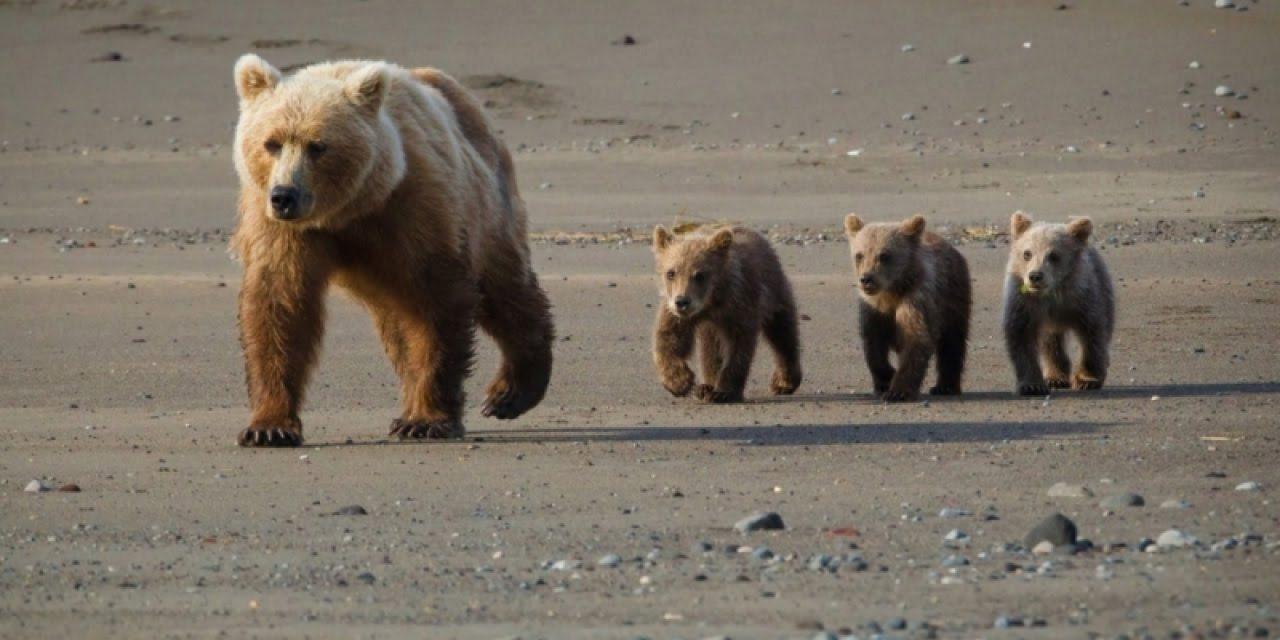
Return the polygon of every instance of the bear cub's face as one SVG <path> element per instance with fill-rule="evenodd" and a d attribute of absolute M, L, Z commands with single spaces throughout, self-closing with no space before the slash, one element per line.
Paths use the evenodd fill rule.
<path fill-rule="evenodd" d="M 725 274 L 733 241 L 732 229 L 722 229 L 711 235 L 701 234 L 675 235 L 659 224 L 655 229 L 653 246 L 659 278 L 660 288 L 664 303 L 671 313 L 682 318 L 691 318 L 703 311 L 711 301 Z"/>
<path fill-rule="evenodd" d="M 917 215 L 901 223 L 879 223 L 867 225 L 855 214 L 850 213 L 845 220 L 845 231 L 849 242 L 855 277 L 861 296 L 872 302 L 884 291 L 899 292 L 903 284 L 915 271 L 918 250 L 925 226 L 924 217 Z"/>
<path fill-rule="evenodd" d="M 1007 272 L 1017 279 L 1021 293 L 1032 295 L 1053 291 L 1074 270 L 1091 234 L 1092 224 L 1089 218 L 1078 218 L 1067 224 L 1034 224 L 1030 218 L 1021 212 L 1016 212 L 1011 219 L 1011 253 Z"/>
<path fill-rule="evenodd" d="M 378 140 L 379 112 L 389 84 L 385 65 L 370 64 L 341 79 L 317 74 L 285 81 L 280 72 L 258 56 L 247 53 L 236 63 L 235 80 L 240 100 L 240 113 L 235 140 L 236 166 L 243 186 L 262 190 L 260 214 L 279 221 L 317 226 L 351 202 L 376 163 L 374 140 Z"/>

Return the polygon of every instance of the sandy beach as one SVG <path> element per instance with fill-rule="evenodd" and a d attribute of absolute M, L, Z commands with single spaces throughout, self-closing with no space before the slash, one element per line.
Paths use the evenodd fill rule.
<path fill-rule="evenodd" d="M 1261 638 L 1280 634 L 1280 320 L 1280 7 L 1268 0 L 1215 9 L 1213 0 L 896 2 L 408 2 L 336 0 L 262 3 L 117 0 L 0 0 L 0 436 L 0 637 L 511 638 Z M 530 218 L 534 263 L 553 303 L 558 335 L 553 383 L 542 405 L 512 423 L 483 418 L 478 407 L 498 354 L 482 336 L 462 442 L 398 443 L 385 435 L 398 410 L 398 384 L 363 308 L 335 290 L 322 359 L 307 396 L 305 447 L 285 450 L 238 449 L 234 440 L 248 416 L 235 318 L 241 268 L 227 253 L 238 188 L 230 144 L 238 110 L 231 65 L 252 50 L 284 70 L 335 58 L 371 58 L 448 70 L 481 97 L 513 153 Z M 770 236 L 797 291 L 806 378 L 795 397 L 768 395 L 769 359 L 758 356 L 744 404 L 713 406 L 670 397 L 657 382 L 649 352 L 657 288 L 649 242 L 653 224 L 734 221 Z M 875 401 L 858 337 L 855 291 L 841 219 L 850 210 L 873 222 L 921 214 L 969 260 L 975 297 L 965 395 L 894 406 Z M 1119 317 L 1106 389 L 1017 398 L 999 320 L 1010 214 L 1019 208 L 1047 221 L 1088 214 L 1116 284 Z M 1070 518 L 1093 547 L 1038 556 L 1023 545 L 1027 532 L 1054 512 Z M 780 513 L 785 530 L 738 533 L 733 524 L 758 510 Z"/>

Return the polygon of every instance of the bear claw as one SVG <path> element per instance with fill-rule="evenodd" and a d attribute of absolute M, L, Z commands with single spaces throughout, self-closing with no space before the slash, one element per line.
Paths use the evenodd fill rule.
<path fill-rule="evenodd" d="M 1076 390 L 1094 390 L 1101 389 L 1103 385 L 1102 381 L 1094 378 L 1086 378 L 1076 375 L 1070 387 Z"/>
<path fill-rule="evenodd" d="M 711 385 L 701 384 L 696 386 L 695 393 L 696 397 L 704 402 L 711 403 L 726 403 L 741 402 L 743 399 L 743 394 L 739 392 L 725 391 L 716 391 Z"/>
<path fill-rule="evenodd" d="M 1046 383 L 1049 388 L 1056 389 L 1064 389 L 1069 388 L 1072 386 L 1070 382 L 1064 378 L 1052 377 L 1046 378 Z"/>
<path fill-rule="evenodd" d="M 448 419 L 431 421 L 417 420 L 395 419 L 391 424 L 389 435 L 398 437 L 402 440 L 411 439 L 461 439 L 465 434 L 465 430 L 460 421 Z"/>
<path fill-rule="evenodd" d="M 491 392 L 481 409 L 483 416 L 506 420 L 517 418 L 537 404 L 540 400 L 540 396 L 534 393 L 511 388 L 500 391 Z"/>
<path fill-rule="evenodd" d="M 250 426 L 241 431 L 238 437 L 238 445 L 244 447 L 296 447 L 302 445 L 303 439 L 300 428 L 263 426 Z"/>
<path fill-rule="evenodd" d="M 1024 396 L 1044 396 L 1049 395 L 1049 386 L 1041 381 L 1036 383 L 1022 383 L 1018 385 L 1017 394 Z"/>
<path fill-rule="evenodd" d="M 791 395 L 798 389 L 799 381 L 779 372 L 775 372 L 771 381 L 770 388 L 771 392 L 776 395 Z"/>

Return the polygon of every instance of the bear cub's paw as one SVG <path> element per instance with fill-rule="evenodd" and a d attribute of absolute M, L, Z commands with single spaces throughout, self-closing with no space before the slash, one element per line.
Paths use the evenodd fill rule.
<path fill-rule="evenodd" d="M 695 390 L 695 396 L 702 401 L 708 403 L 728 403 L 741 402 L 744 398 L 742 392 L 722 391 L 715 390 L 713 386 L 705 384 L 699 384 Z"/>
<path fill-rule="evenodd" d="M 240 432 L 238 439 L 238 444 L 243 447 L 299 447 L 303 442 L 301 426 L 251 425 Z"/>
<path fill-rule="evenodd" d="M 683 397 L 689 395 L 690 391 L 693 390 L 695 380 L 693 372 L 687 366 L 681 369 L 678 369 L 665 376 L 662 382 L 664 388 L 675 397 Z"/>
<path fill-rule="evenodd" d="M 918 393 L 913 391 L 901 390 L 894 390 L 890 389 L 883 393 L 882 398 L 883 402 L 894 403 L 909 402 L 917 399 Z"/>
<path fill-rule="evenodd" d="M 451 419 L 431 420 L 412 420 L 399 418 L 392 421 L 389 435 L 397 437 L 402 440 L 415 439 L 432 439 L 436 440 L 453 439 L 461 439 L 465 434 L 465 429 L 460 421 Z"/>
<path fill-rule="evenodd" d="M 929 389 L 929 394 L 932 396 L 955 396 L 961 394 L 961 389 L 957 386 L 948 386 L 936 385 Z"/>
<path fill-rule="evenodd" d="M 1019 383 L 1017 390 L 1017 394 L 1024 396 L 1044 396 L 1049 395 L 1049 386 L 1043 382 L 1028 382 L 1026 383 Z"/>
<path fill-rule="evenodd" d="M 781 371 L 775 371 L 772 376 L 770 386 L 771 392 L 776 395 L 791 395 L 797 390 L 799 383 L 798 376 L 789 375 L 785 372 Z"/>
<path fill-rule="evenodd" d="M 1076 390 L 1097 390 L 1102 388 L 1103 382 L 1098 379 L 1084 376 L 1080 374 L 1076 374 L 1073 378 L 1071 387 Z"/>
<path fill-rule="evenodd" d="M 1045 381 L 1047 386 L 1052 389 L 1064 389 L 1071 388 L 1072 385 L 1070 381 L 1064 378 L 1049 376 Z"/>

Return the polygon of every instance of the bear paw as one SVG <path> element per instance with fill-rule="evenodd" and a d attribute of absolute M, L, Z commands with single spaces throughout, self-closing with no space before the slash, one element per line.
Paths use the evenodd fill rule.
<path fill-rule="evenodd" d="M 1072 386 L 1071 382 L 1064 378 L 1053 376 L 1049 376 L 1045 381 L 1048 387 L 1052 389 L 1066 389 Z"/>
<path fill-rule="evenodd" d="M 1101 380 L 1076 374 L 1073 378 L 1071 386 L 1073 389 L 1080 390 L 1097 390 L 1102 388 L 1103 384 Z"/>
<path fill-rule="evenodd" d="M 697 398 L 706 403 L 727 403 L 740 402 L 744 399 L 742 392 L 724 391 L 717 391 L 711 385 L 701 384 L 696 387 L 695 394 Z"/>
<path fill-rule="evenodd" d="M 1047 384 L 1043 382 L 1028 382 L 1024 383 L 1019 383 L 1017 389 L 1017 394 L 1024 396 L 1044 396 L 1049 395 L 1049 388 Z"/>
<path fill-rule="evenodd" d="M 397 437 L 402 440 L 413 439 L 461 439 L 465 434 L 465 429 L 460 421 L 451 419 L 431 420 L 420 420 L 394 419 L 391 424 L 389 435 Z"/>
<path fill-rule="evenodd" d="M 958 386 L 952 386 L 934 385 L 929 391 L 930 396 L 953 396 L 961 394 L 961 388 Z"/>
<path fill-rule="evenodd" d="M 918 395 L 917 392 L 905 390 L 891 390 L 885 392 L 882 396 L 883 402 L 896 403 L 907 402 L 916 400 Z"/>
<path fill-rule="evenodd" d="M 667 376 L 663 378 L 662 383 L 664 388 L 675 397 L 683 397 L 688 395 L 693 388 L 695 380 L 692 372 L 687 366 L 682 369 L 676 370 Z"/>
<path fill-rule="evenodd" d="M 504 383 L 492 386 L 481 409 L 483 416 L 506 420 L 517 418 L 541 402 L 542 394 L 534 391 L 524 390 Z"/>
<path fill-rule="evenodd" d="M 791 374 L 781 371 L 775 371 L 772 376 L 770 386 L 771 392 L 776 395 L 791 395 L 796 391 L 800 383 L 800 378 L 799 374 Z"/>
<path fill-rule="evenodd" d="M 301 425 L 291 426 L 257 425 L 251 425 L 240 432 L 238 439 L 239 446 L 246 447 L 297 447 L 303 443 Z"/>

